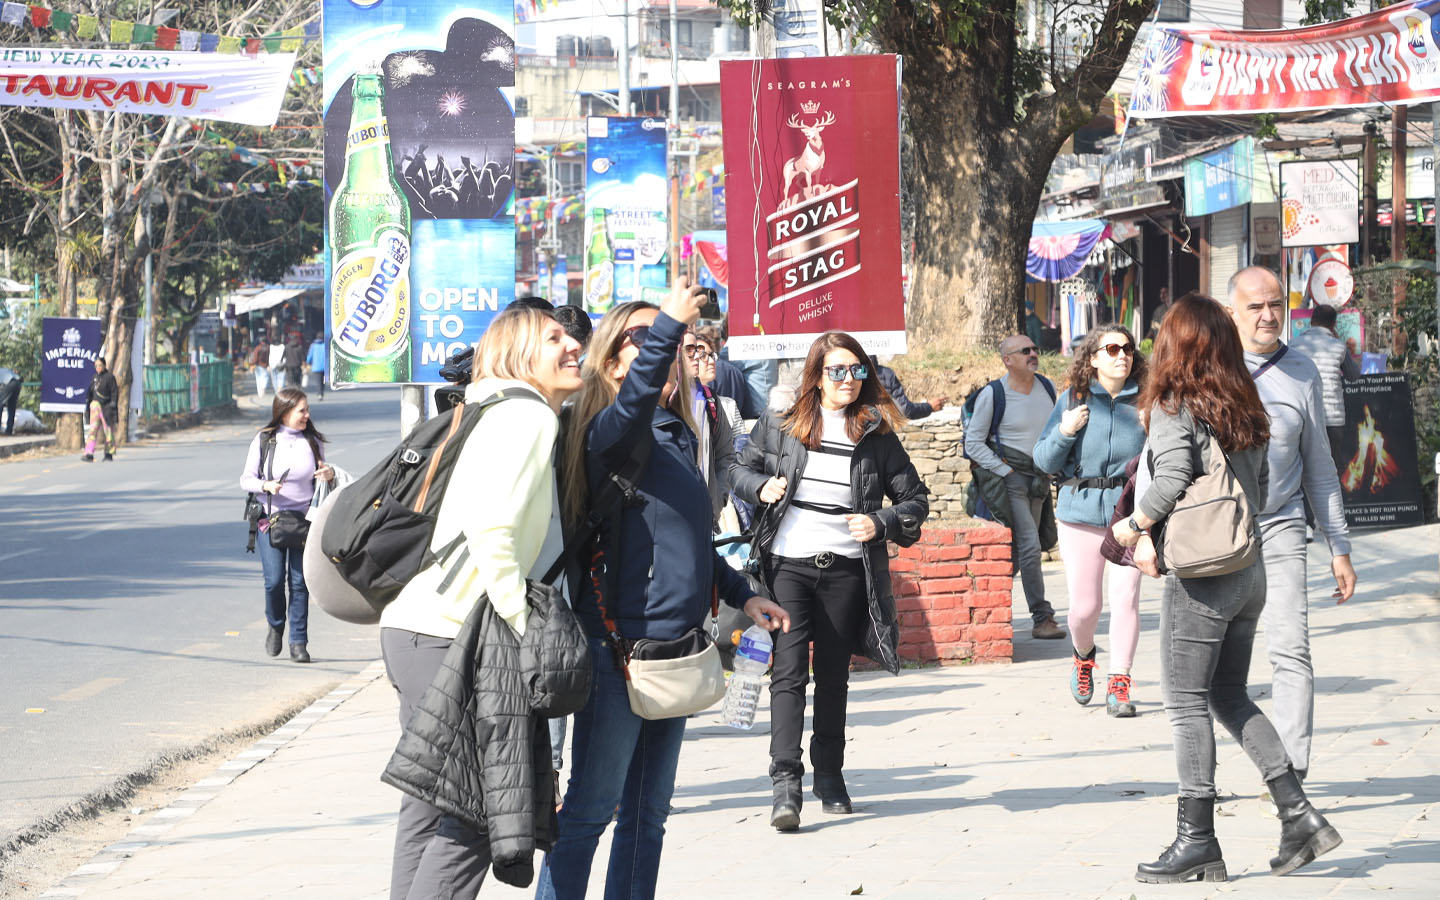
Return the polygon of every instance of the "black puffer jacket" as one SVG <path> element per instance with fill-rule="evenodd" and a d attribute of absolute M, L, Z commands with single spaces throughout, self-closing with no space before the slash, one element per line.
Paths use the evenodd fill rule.
<path fill-rule="evenodd" d="M 443 660 L 442 666 L 411 717 L 381 779 L 488 835 L 494 875 L 503 883 L 524 887 L 534 880 L 533 852 L 552 848 L 556 832 L 550 740 L 545 718 L 570 715 L 582 708 L 589 697 L 591 672 L 587 643 L 578 622 L 556 592 L 532 582 L 527 598 L 530 607 L 523 639 L 483 599 L 477 602 Z"/>
<path fill-rule="evenodd" d="M 895 675 L 899 670 L 897 617 L 890 581 L 886 540 L 906 548 L 917 541 L 928 512 L 928 491 L 894 432 L 878 433 L 879 413 L 872 409 L 872 420 L 853 451 L 851 467 L 852 510 L 870 515 L 877 525 L 877 537 L 866 544 L 863 557 L 867 577 L 869 617 L 857 650 Z M 768 567 L 768 555 L 780 524 L 798 487 L 810 451 L 781 427 L 784 413 L 764 412 L 750 433 L 750 439 L 731 471 L 733 491 L 743 500 L 757 505 L 754 546 L 759 553 L 764 581 L 769 586 L 773 576 Z M 787 494 L 775 504 L 760 504 L 758 492 L 770 477 L 780 475 L 788 480 Z M 882 506 L 887 496 L 894 505 Z"/>

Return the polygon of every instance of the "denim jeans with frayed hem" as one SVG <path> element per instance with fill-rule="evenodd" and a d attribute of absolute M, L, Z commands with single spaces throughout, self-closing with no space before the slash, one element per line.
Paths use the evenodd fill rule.
<path fill-rule="evenodd" d="M 594 683 L 589 702 L 574 716 L 569 784 L 559 818 L 559 835 L 538 876 L 536 900 L 578 900 L 585 896 L 597 843 L 612 818 L 616 820 L 605 884 L 604 900 L 639 900 L 656 896 L 659 863 L 687 718 L 644 720 L 631 712 L 624 680 L 605 641 L 590 639 Z"/>
<path fill-rule="evenodd" d="M 1208 578 L 1184 579 L 1171 575 L 1166 578 L 1162 600 L 1161 633 L 1162 692 L 1171 724 L 1181 797 L 1208 799 L 1216 796 L 1214 779 L 1216 754 L 1212 715 L 1237 740 L 1267 781 L 1284 774 L 1290 764 L 1276 730 L 1248 695 L 1247 682 L 1256 627 L 1266 599 L 1264 562 L 1260 559 L 1238 573 Z"/>

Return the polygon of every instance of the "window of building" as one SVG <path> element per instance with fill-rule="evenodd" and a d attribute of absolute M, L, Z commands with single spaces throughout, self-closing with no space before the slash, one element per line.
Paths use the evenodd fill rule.
<path fill-rule="evenodd" d="M 1271 29 L 1283 28 L 1283 0 L 1245 0 L 1243 7 L 1243 27 L 1248 30 Z"/>
<path fill-rule="evenodd" d="M 1159 9 L 1157 20 L 1161 22 L 1188 22 L 1190 18 L 1190 0 L 1162 0 Z"/>

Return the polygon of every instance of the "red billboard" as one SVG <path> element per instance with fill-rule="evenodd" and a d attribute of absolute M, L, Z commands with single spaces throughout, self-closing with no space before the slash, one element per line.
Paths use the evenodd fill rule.
<path fill-rule="evenodd" d="M 729 288 L 729 355 L 735 359 L 803 357 L 816 336 L 832 328 L 851 332 L 872 353 L 905 353 L 905 330 L 900 257 L 899 56 L 869 56 L 721 61 L 721 86 L 727 197 Z"/>

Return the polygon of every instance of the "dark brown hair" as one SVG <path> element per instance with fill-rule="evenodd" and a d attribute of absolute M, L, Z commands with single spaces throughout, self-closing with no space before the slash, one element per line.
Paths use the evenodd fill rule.
<path fill-rule="evenodd" d="M 1198 420 L 1211 427 L 1226 452 L 1266 446 L 1270 437 L 1270 422 L 1245 361 L 1242 345 L 1230 313 L 1214 299 L 1194 291 L 1175 301 L 1165 317 L 1154 343 L 1149 373 L 1137 405 L 1148 424 L 1148 412 L 1157 405 L 1170 415 L 1177 415 L 1182 405 Z"/>
<path fill-rule="evenodd" d="M 261 431 L 262 435 L 268 432 L 273 433 L 278 430 L 284 419 L 300 402 L 308 399 L 304 391 L 294 387 L 286 387 L 277 391 L 272 402 L 272 419 Z M 316 429 L 312 416 L 307 422 L 303 433 L 310 446 L 317 466 L 323 463 L 324 457 L 320 445 L 328 440 Z"/>
<path fill-rule="evenodd" d="M 782 427 L 810 450 L 819 449 L 823 432 L 820 382 L 826 354 L 832 350 L 843 349 L 852 353 L 868 370 L 868 377 L 861 382 L 858 396 L 846 409 L 846 432 L 852 441 L 858 442 L 869 423 L 879 418 L 877 431 L 882 434 L 892 430 L 904 417 L 887 392 L 879 383 L 876 365 L 856 339 L 847 333 L 839 331 L 828 331 L 818 337 L 809 350 L 803 369 L 795 403 L 782 420 Z"/>
<path fill-rule="evenodd" d="M 1096 370 L 1091 361 L 1094 354 L 1102 349 L 1100 343 L 1105 335 L 1115 333 L 1122 334 L 1130 344 L 1136 346 L 1128 379 L 1143 387 L 1147 370 L 1145 358 L 1139 351 L 1133 334 L 1122 325 L 1111 323 L 1095 327 L 1089 332 L 1074 353 L 1074 359 L 1067 375 L 1069 389 L 1074 402 L 1083 402 L 1088 397 L 1091 381 L 1096 378 Z"/>

